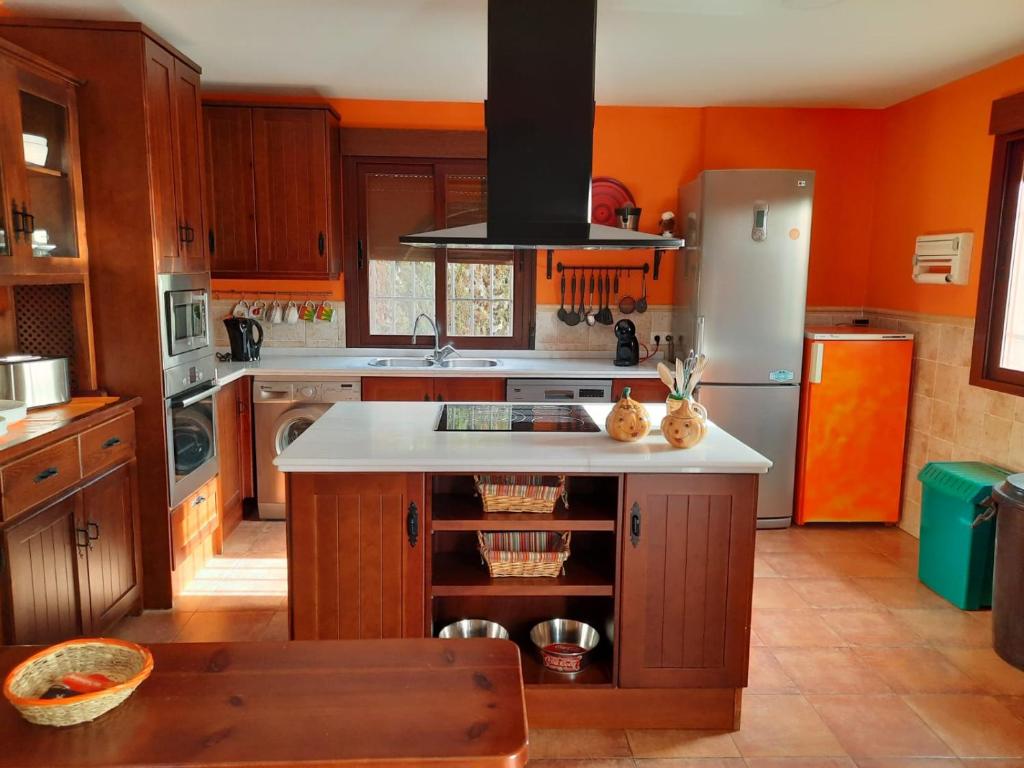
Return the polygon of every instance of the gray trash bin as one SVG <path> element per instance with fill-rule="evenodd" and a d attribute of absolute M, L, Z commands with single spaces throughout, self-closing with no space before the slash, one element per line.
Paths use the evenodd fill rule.
<path fill-rule="evenodd" d="M 993 645 L 995 650 L 1003 659 L 1024 671 L 1024 473 L 1009 476 L 1006 481 L 995 488 L 993 494 L 997 517 L 993 594 Z"/>

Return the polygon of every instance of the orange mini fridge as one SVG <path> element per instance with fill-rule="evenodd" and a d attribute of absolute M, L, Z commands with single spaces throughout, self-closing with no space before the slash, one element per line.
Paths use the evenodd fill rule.
<path fill-rule="evenodd" d="M 856 326 L 807 329 L 805 338 L 797 462 L 795 522 L 899 522 L 913 351 L 913 334 Z"/>

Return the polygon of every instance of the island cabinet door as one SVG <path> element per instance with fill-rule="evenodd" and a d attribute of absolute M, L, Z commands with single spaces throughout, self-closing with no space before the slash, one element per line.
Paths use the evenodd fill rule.
<path fill-rule="evenodd" d="M 290 607 L 293 640 L 409 638 L 424 636 L 425 578 L 423 502 L 424 476 L 418 473 L 370 474 L 320 474 L 294 473 L 288 474 Z"/>
<path fill-rule="evenodd" d="M 620 686 L 625 687 L 740 687 L 746 685 L 747 673 L 756 511 L 756 477 L 737 475 L 627 475 L 626 484 L 620 606 Z"/>

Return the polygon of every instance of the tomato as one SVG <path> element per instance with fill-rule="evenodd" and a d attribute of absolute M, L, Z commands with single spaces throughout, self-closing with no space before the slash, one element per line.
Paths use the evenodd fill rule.
<path fill-rule="evenodd" d="M 80 693 L 85 693 L 99 691 L 111 686 L 115 683 L 103 674 L 92 674 L 72 673 L 63 677 L 61 682 L 73 691 Z"/>

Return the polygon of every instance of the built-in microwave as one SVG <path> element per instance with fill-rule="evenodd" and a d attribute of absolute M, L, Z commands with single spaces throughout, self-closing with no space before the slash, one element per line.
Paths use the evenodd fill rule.
<path fill-rule="evenodd" d="M 211 355 L 209 317 L 209 276 L 205 274 L 160 274 L 158 278 L 159 297 L 161 304 L 161 332 L 162 336 L 164 369 Z"/>

